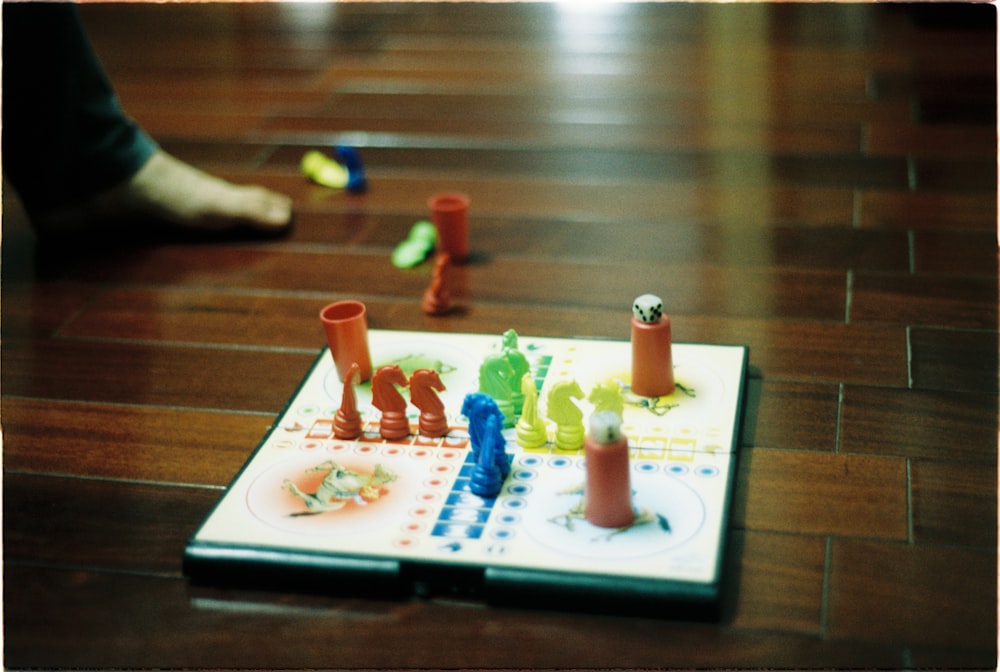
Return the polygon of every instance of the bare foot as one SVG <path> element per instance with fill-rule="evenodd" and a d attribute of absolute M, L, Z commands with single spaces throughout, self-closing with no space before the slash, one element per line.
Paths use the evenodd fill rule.
<path fill-rule="evenodd" d="M 246 227 L 263 233 L 281 233 L 289 227 L 292 219 L 292 200 L 286 196 L 258 186 L 236 185 L 210 175 L 158 150 L 131 179 L 101 194 L 82 206 L 63 210 L 40 217 L 36 223 L 42 232 L 65 232 L 116 224 L 124 220 L 150 219 L 190 231 L 202 230 L 215 232 Z"/>

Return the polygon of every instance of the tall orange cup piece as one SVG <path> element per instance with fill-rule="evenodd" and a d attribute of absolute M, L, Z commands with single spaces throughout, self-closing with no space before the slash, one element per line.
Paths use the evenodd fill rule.
<path fill-rule="evenodd" d="M 584 442 L 586 475 L 585 488 L 585 518 L 595 526 L 609 528 L 621 528 L 632 524 L 635 518 L 630 480 L 629 448 L 627 439 L 621 432 L 621 420 L 614 411 L 601 411 L 591 415 L 591 430 Z"/>
<path fill-rule="evenodd" d="M 672 339 L 670 318 L 663 314 L 662 301 L 656 296 L 648 294 L 637 298 L 633 305 L 633 316 L 631 321 L 632 371 L 631 391 L 635 394 L 646 397 L 662 397 L 673 393 L 675 389 L 672 360 Z"/>
<path fill-rule="evenodd" d="M 372 378 L 372 367 L 368 341 L 368 329 L 365 305 L 361 302 L 348 300 L 329 304 L 321 310 L 320 316 L 340 380 L 344 381 L 353 364 L 357 364 L 359 368 L 358 382 L 364 382 Z"/>
<path fill-rule="evenodd" d="M 428 206 L 431 212 L 431 219 L 437 230 L 439 251 L 448 253 L 453 262 L 460 263 L 466 261 L 469 255 L 469 234 L 468 213 L 470 200 L 466 195 L 458 193 L 443 193 L 432 196 L 428 201 Z"/>

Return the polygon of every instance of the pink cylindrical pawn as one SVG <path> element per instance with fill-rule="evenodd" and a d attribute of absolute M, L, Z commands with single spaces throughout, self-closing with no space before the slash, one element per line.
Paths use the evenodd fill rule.
<path fill-rule="evenodd" d="M 428 206 L 431 212 L 431 218 L 437 230 L 439 251 L 447 253 L 452 261 L 456 263 L 463 263 L 469 256 L 469 234 L 468 213 L 470 201 L 466 195 L 457 193 L 443 193 L 432 196 L 428 201 Z"/>
<path fill-rule="evenodd" d="M 365 304 L 357 301 L 342 301 L 327 305 L 319 314 L 336 367 L 339 380 L 344 381 L 353 364 L 357 363 L 359 367 L 358 382 L 364 382 L 372 378 L 372 368 L 368 340 L 368 329 Z"/>
<path fill-rule="evenodd" d="M 586 474 L 585 495 L 585 518 L 593 525 L 606 528 L 619 528 L 633 524 L 635 516 L 632 499 L 627 438 L 621 432 L 621 421 L 617 414 L 611 411 L 603 411 L 592 414 L 590 422 L 590 431 L 584 442 Z"/>
<path fill-rule="evenodd" d="M 632 371 L 631 392 L 646 397 L 657 397 L 666 396 L 673 393 L 675 388 L 672 359 L 672 338 L 670 320 L 662 311 L 662 301 L 656 296 L 648 294 L 637 298 L 633 305 L 633 316 L 631 321 Z"/>

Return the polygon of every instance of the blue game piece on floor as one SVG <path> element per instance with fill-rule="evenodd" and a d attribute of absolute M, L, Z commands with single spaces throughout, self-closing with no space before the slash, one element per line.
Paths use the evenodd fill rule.
<path fill-rule="evenodd" d="M 340 145 L 334 148 L 335 158 L 348 170 L 348 181 L 344 188 L 349 192 L 354 193 L 361 193 L 367 190 L 367 183 L 363 164 L 357 150 L 352 147 Z"/>

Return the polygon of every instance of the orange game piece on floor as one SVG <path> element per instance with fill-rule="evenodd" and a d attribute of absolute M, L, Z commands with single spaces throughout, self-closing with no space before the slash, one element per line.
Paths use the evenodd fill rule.
<path fill-rule="evenodd" d="M 443 252 L 437 256 L 430 286 L 422 297 L 422 310 L 429 315 L 438 316 L 448 313 L 451 308 L 451 298 L 448 284 L 451 259 L 449 254 Z"/>

